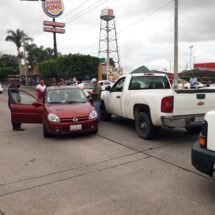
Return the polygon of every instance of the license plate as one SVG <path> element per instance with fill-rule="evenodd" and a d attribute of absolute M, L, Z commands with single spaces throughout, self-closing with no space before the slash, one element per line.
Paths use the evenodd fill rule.
<path fill-rule="evenodd" d="M 204 121 L 204 117 L 203 116 L 201 117 L 195 117 L 195 121 L 198 122 L 203 122 Z"/>
<path fill-rule="evenodd" d="M 73 131 L 82 130 L 82 125 L 80 124 L 76 125 L 70 125 L 70 131 Z"/>

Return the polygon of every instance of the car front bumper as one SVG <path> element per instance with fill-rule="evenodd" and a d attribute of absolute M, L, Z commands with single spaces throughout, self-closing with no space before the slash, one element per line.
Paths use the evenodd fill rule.
<path fill-rule="evenodd" d="M 198 170 L 210 176 L 213 176 L 214 171 L 215 157 L 215 152 L 205 149 L 201 148 L 198 142 L 199 141 L 195 142 L 192 148 L 191 158 L 192 160 L 192 165 Z"/>
<path fill-rule="evenodd" d="M 54 135 L 72 134 L 78 133 L 93 132 L 98 130 L 98 120 L 96 119 L 91 120 L 85 121 L 73 123 L 69 122 L 61 122 L 57 123 L 49 122 L 45 122 L 44 125 L 45 126 L 48 133 Z M 71 126 L 75 126 L 73 125 L 81 125 L 81 129 L 75 130 L 71 130 Z"/>

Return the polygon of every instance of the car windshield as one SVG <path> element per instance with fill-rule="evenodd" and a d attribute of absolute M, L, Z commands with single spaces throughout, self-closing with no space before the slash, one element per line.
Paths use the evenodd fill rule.
<path fill-rule="evenodd" d="M 93 87 L 91 83 L 84 83 L 84 88 L 89 89 L 93 89 Z"/>
<path fill-rule="evenodd" d="M 46 97 L 46 103 L 49 104 L 68 104 L 79 103 L 83 103 L 87 102 L 87 99 L 84 93 L 78 88 L 66 88 L 64 89 L 56 89 L 48 90 Z"/>

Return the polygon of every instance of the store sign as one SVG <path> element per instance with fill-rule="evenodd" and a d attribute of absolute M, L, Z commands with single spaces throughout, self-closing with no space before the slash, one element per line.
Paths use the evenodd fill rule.
<path fill-rule="evenodd" d="M 45 0 L 47 1 L 43 1 L 42 4 L 43 11 L 44 11 L 46 15 L 52 18 L 54 18 L 58 17 L 63 13 L 64 9 L 64 5 L 62 0 Z"/>
<path fill-rule="evenodd" d="M 43 21 L 43 25 L 46 26 L 60 27 L 63 28 L 65 27 L 65 23 L 56 22 L 50 21 Z"/>
<path fill-rule="evenodd" d="M 65 33 L 65 29 L 60 28 L 48 27 L 43 27 L 43 31 L 47 32 L 60 33 L 64 34 Z"/>

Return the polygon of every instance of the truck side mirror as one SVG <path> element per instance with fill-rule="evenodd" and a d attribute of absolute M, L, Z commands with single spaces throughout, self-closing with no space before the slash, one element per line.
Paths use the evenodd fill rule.
<path fill-rule="evenodd" d="M 111 86 L 106 86 L 105 89 L 107 91 L 111 91 Z"/>

